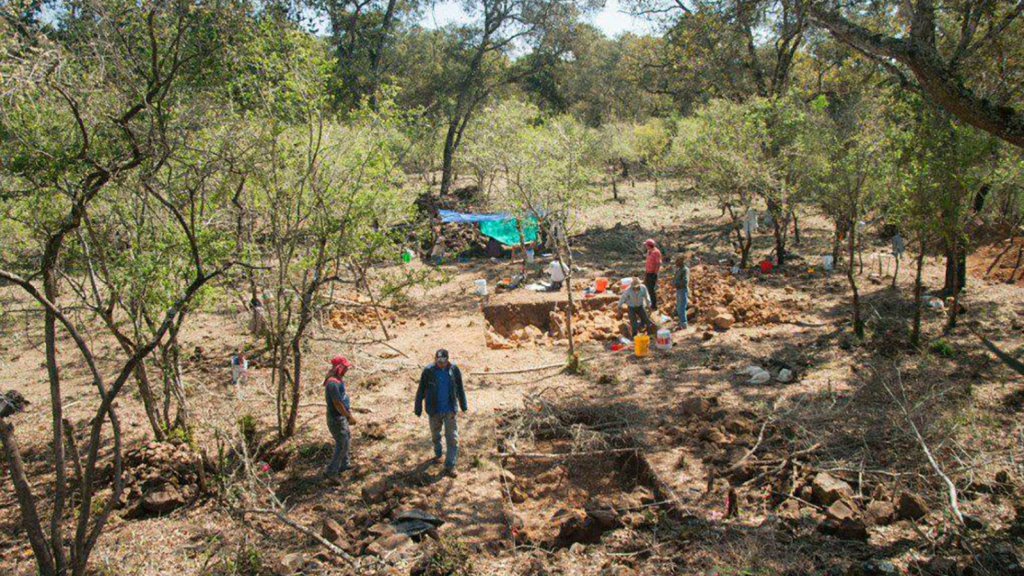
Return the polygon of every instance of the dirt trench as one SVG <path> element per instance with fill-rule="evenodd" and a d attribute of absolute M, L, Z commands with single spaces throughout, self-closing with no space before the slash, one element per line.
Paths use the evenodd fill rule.
<path fill-rule="evenodd" d="M 533 326 L 539 329 L 544 333 L 549 333 L 552 329 L 550 318 L 553 311 L 565 311 L 568 304 L 568 300 L 547 300 L 543 301 L 512 303 L 498 303 L 488 304 L 483 307 L 484 316 L 493 331 L 503 337 L 509 337 L 515 331 L 528 326 Z M 583 311 L 592 311 L 602 309 L 613 304 L 618 300 L 618 296 L 614 294 L 603 294 L 588 298 L 577 298 L 574 305 Z"/>

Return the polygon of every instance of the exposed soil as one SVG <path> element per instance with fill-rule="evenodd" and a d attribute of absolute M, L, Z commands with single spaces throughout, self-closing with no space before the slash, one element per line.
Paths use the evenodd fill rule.
<path fill-rule="evenodd" d="M 481 574 L 868 574 L 866 563 L 886 563 L 899 574 L 924 574 L 922 566 L 953 565 L 953 574 L 1016 574 L 1019 570 L 1024 449 L 1021 378 L 998 363 L 964 328 L 943 337 L 944 311 L 924 309 L 922 351 L 905 346 L 912 301 L 912 272 L 904 265 L 893 290 L 888 277 L 858 276 L 869 327 L 863 342 L 849 328 L 849 290 L 845 278 L 796 264 L 781 273 L 733 278 L 717 259 L 731 256 L 719 211 L 705 203 L 669 207 L 644 184 L 620 190 L 625 203 L 603 202 L 584 215 L 588 229 L 573 260 L 582 267 L 579 289 L 596 277 L 636 276 L 643 268 L 636 242 L 653 235 L 669 253 L 688 246 L 707 262 L 693 268 L 692 295 L 698 320 L 708 307 L 724 307 L 736 320 L 728 329 L 676 331 L 671 349 L 643 358 L 607 350 L 599 337 L 581 345 L 582 374 L 526 369 L 564 362 L 565 348 L 550 334 L 553 302 L 566 296 L 517 291 L 480 302 L 472 281 L 511 276 L 520 266 L 481 259 L 439 267 L 447 282 L 412 290 L 407 303 L 386 320 L 392 336 L 386 343 L 364 301 L 357 316 L 316 326 L 303 372 L 320 375 L 333 355 L 344 352 L 356 365 L 346 382 L 359 420 L 353 427 L 353 461 L 361 469 L 337 487 L 319 480 L 331 449 L 319 379 L 311 377 L 304 386 L 296 437 L 257 458 L 258 479 L 287 504 L 288 517 L 320 534 L 326 519 L 337 523 L 347 552 L 379 560 L 384 545 L 404 546 L 379 570 L 405 574 L 431 539 L 408 544 L 380 533 L 409 509 L 423 510 L 445 522 L 437 531 L 466 543 Z M 93 563 L 96 574 L 213 574 L 246 549 L 264 562 L 266 575 L 287 555 L 300 554 L 308 573 L 343 574 L 351 571 L 317 542 L 270 517 L 230 512 L 241 485 L 219 494 L 224 475 L 207 475 L 206 489 L 186 494 L 182 506 L 134 517 L 121 507 L 98 543 Z M 229 354 L 252 344 L 244 314 L 202 312 L 186 323 L 181 337 L 185 350 L 203 349 L 183 366 L 196 447 L 216 464 L 224 435 L 237 431 L 239 417 L 250 414 L 264 439 L 275 432 L 275 403 L 268 368 L 255 359 L 245 386 L 229 389 Z M 27 472 L 44 512 L 50 509 L 49 402 L 37 308 L 9 287 L 0 288 L 0 390 L 16 389 L 26 397 L 23 411 L 10 417 L 25 452 Z M 470 411 L 459 414 L 459 478 L 445 478 L 433 456 L 426 420 L 412 415 L 419 372 L 443 346 L 465 376 Z M 1024 347 L 1024 290 L 1015 285 L 975 278 L 964 297 L 964 322 L 1012 353 Z M 29 576 L 36 572 L 4 467 L 0 479 L 0 574 Z M 132 384 L 118 400 L 126 451 L 139 450 L 130 467 L 139 487 L 168 459 L 149 456 L 150 431 Z M 96 412 L 95 390 L 69 339 L 58 340 L 68 418 L 81 430 Z M 569 436 L 537 434 L 511 444 L 507 418 L 536 409 L 538 396 L 576 411 L 561 427 L 576 431 Z M 960 490 L 962 510 L 984 526 L 953 535 L 945 490 L 886 387 L 906 404 L 938 461 Z M 795 253 L 815 262 L 831 249 L 826 224 L 807 215 Z M 510 336 L 529 325 L 550 340 L 550 346 L 487 347 L 488 333 Z M 798 373 L 790 382 L 751 383 L 737 371 L 753 364 L 771 370 L 782 362 Z M 113 372 L 122 353 L 98 326 L 92 334 L 104 373 Z M 943 262 L 928 257 L 924 272 L 925 289 L 942 286 Z M 769 253 L 771 237 L 759 235 L 752 254 Z M 581 325 L 591 336 L 603 318 L 581 316 Z M 607 305 L 580 298 L 582 310 L 605 313 Z M 882 242 L 865 248 L 865 261 L 889 250 Z M 839 520 L 843 501 L 862 526 Z M 606 418 L 611 411 L 629 433 L 627 441 Z M 535 458 L 520 455 L 568 452 L 598 454 Z M 517 504 L 508 491 L 519 483 L 524 494 Z M 532 278 L 543 278 L 543 261 L 529 269 Z M 190 476 L 177 484 L 200 486 Z"/>

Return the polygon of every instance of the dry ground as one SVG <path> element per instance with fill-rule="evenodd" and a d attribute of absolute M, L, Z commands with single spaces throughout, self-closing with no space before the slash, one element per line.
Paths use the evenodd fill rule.
<path fill-rule="evenodd" d="M 291 450 L 289 465 L 265 477 L 295 519 L 317 530 L 324 516 L 343 520 L 373 509 L 361 501 L 361 489 L 385 478 L 402 483 L 412 474 L 420 485 L 409 489 L 405 500 L 446 520 L 441 532 L 457 536 L 474 550 L 475 568 L 482 573 L 814 574 L 870 558 L 890 560 L 901 570 L 918 558 L 931 558 L 943 511 L 941 486 L 878 385 L 900 370 L 915 417 L 928 434 L 949 433 L 937 450 L 962 489 L 973 480 L 989 481 L 999 469 L 1021 482 L 1020 379 L 990 359 L 965 328 L 923 354 L 898 348 L 911 293 L 911 271 L 904 265 L 896 291 L 867 279 L 887 245 L 881 239 L 865 249 L 865 272 L 860 278 L 870 324 L 866 342 L 854 341 L 848 325 L 848 290 L 842 275 L 826 276 L 817 265 L 829 242 L 825 222 L 805 216 L 802 242 L 788 275 L 752 279 L 759 291 L 789 300 L 799 323 L 734 329 L 704 338 L 705 326 L 674 334 L 674 349 L 643 360 L 593 344 L 584 346 L 585 374 L 572 376 L 552 370 L 502 375 L 493 372 L 552 364 L 565 359 L 565 349 L 549 346 L 494 351 L 484 346 L 486 326 L 472 280 L 507 276 L 513 268 L 481 261 L 443 266 L 450 281 L 434 288 L 414 290 L 387 345 L 367 342 L 380 334 L 319 328 L 311 345 L 307 374 L 321 374 L 332 354 L 343 353 L 356 362 L 349 389 L 354 407 L 368 409 L 353 428 L 354 461 L 362 470 L 343 487 L 326 487 L 317 477 L 329 453 L 321 389 L 312 375 L 307 382 L 297 437 L 281 450 Z M 507 522 L 511 505 L 502 489 L 502 465 L 522 477 L 537 477 L 559 465 L 498 458 L 507 418 L 537 396 L 556 403 L 621 408 L 654 471 L 675 496 L 671 507 L 692 516 L 669 517 L 662 506 L 644 506 L 632 525 L 606 534 L 602 543 L 553 552 L 528 545 L 512 549 Z M 724 519 L 729 483 L 720 477 L 708 492 L 706 461 L 678 406 L 693 396 L 716 398 L 719 406 L 788 427 L 787 439 L 769 438 L 762 452 L 821 445 L 804 464 L 831 468 L 893 491 L 910 487 L 925 494 L 936 519 L 919 531 L 906 524 L 872 530 L 868 542 L 845 542 L 777 522 L 769 488 L 741 491 L 738 517 Z M 92 560 L 99 574 L 199 574 L 247 544 L 268 564 L 289 551 L 318 555 L 318 544 L 269 519 L 230 514 L 212 496 L 165 516 L 138 520 L 114 518 Z M 601 244 L 617 223 L 639 237 L 655 236 L 673 252 L 683 247 L 695 249 L 712 262 L 729 254 L 718 211 L 699 202 L 671 208 L 645 183 L 623 188 L 624 203 L 604 201 L 585 215 L 590 232 L 576 259 L 586 276 L 639 274 L 641 259 L 618 244 Z M 183 338 L 189 351 L 201 347 L 201 357 L 186 364 L 186 379 L 200 447 L 215 452 L 215 430 L 233 430 L 240 415 L 253 414 L 268 437 L 273 431 L 274 406 L 266 368 L 257 364 L 239 392 L 227 388 L 229 354 L 248 343 L 243 315 L 219 308 L 192 319 Z M 38 494 L 43 495 L 52 476 L 46 458 L 48 395 L 36 310 L 8 288 L 2 294 L 5 315 L 0 342 L 0 389 L 19 389 L 32 404 L 12 420 L 29 455 L 29 473 Z M 426 421 L 413 416 L 413 398 L 419 371 L 438 347 L 446 347 L 466 377 L 469 412 L 458 417 L 462 444 L 458 479 L 441 478 L 431 461 Z M 527 524 L 544 524 L 581 498 L 626 496 L 640 483 L 619 465 L 596 457 L 586 463 L 566 465 L 573 488 L 534 497 L 517 508 Z M 1010 351 L 1020 348 L 1024 293 L 1018 286 L 974 280 L 965 295 L 966 320 Z M 0 490 L 0 573 L 21 576 L 35 573 L 5 468 Z M 1013 499 L 985 497 L 963 501 L 964 511 L 981 516 L 986 526 L 978 541 L 1018 545 L 1007 533 L 1014 521 Z M 95 406 L 84 368 L 64 341 L 67 414 L 74 423 L 88 421 Z M 801 367 L 794 383 L 753 386 L 734 374 L 737 369 L 773 357 Z M 126 392 L 119 408 L 130 445 L 144 442 L 148 429 L 137 398 Z M 929 257 L 924 275 L 928 288 L 941 286 L 941 263 Z M 941 334 L 942 313 L 926 312 L 926 342 Z M 93 337 L 108 362 L 121 353 L 95 331 Z M 343 564 L 321 555 L 323 573 L 341 573 Z M 753 254 L 769 252 L 770 238 L 762 233 Z M 550 451 L 548 444 L 516 447 L 521 451 Z"/>

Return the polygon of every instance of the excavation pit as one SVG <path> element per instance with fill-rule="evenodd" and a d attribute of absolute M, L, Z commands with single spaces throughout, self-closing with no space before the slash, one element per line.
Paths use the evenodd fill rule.
<path fill-rule="evenodd" d="M 493 348 L 521 346 L 525 344 L 547 344 L 567 338 L 568 332 L 565 314 L 568 304 L 567 298 L 561 294 L 539 295 L 537 300 L 523 301 L 505 301 L 487 304 L 483 308 L 483 313 L 488 325 L 488 345 Z M 602 294 L 588 298 L 576 297 L 574 301 L 573 331 L 579 342 L 613 340 L 628 334 L 628 326 L 621 311 L 617 309 L 616 303 L 618 298 L 615 294 Z"/>
<path fill-rule="evenodd" d="M 633 432 L 632 426 L 640 416 L 635 406 L 625 404 L 592 406 L 587 404 L 556 406 L 543 401 L 528 400 L 524 410 L 506 413 L 502 418 L 503 439 L 498 447 L 508 451 L 502 459 L 501 483 L 510 533 L 516 542 L 552 549 L 568 547 L 575 543 L 592 544 L 599 542 L 604 534 L 622 527 L 642 523 L 643 511 L 663 500 L 659 484 Z"/>

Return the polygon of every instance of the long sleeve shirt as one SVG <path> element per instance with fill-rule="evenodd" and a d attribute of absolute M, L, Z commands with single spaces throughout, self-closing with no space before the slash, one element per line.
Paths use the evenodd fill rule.
<path fill-rule="evenodd" d="M 673 285 L 676 290 L 689 290 L 690 271 L 688 266 L 679 266 L 677 269 L 673 279 Z"/>
<path fill-rule="evenodd" d="M 646 307 L 651 308 L 651 301 L 646 286 L 639 285 L 638 290 L 636 287 L 632 287 L 622 292 L 619 302 L 619 306 L 625 305 L 630 308 Z"/>

